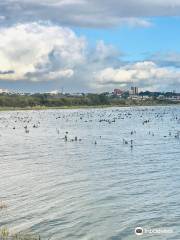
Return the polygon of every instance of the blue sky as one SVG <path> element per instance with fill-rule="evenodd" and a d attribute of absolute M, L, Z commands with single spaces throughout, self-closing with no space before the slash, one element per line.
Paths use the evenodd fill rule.
<path fill-rule="evenodd" d="M 108 29 L 100 29 L 78 28 L 73 28 L 78 35 L 82 35 L 86 36 L 90 44 L 95 45 L 97 41 L 103 39 L 105 43 L 114 45 L 124 54 L 126 59 L 132 61 L 143 60 L 147 58 L 152 54 L 158 52 L 180 52 L 180 18 L 174 17 L 158 17 L 154 18 L 151 18 L 152 26 L 147 28 L 143 28 L 139 26 L 135 27 L 127 26 L 116 27 Z"/>
<path fill-rule="evenodd" d="M 30 92 L 48 91 L 63 88 L 68 92 L 94 92 L 111 91 L 115 88 L 119 88 L 128 89 L 133 82 L 142 90 L 168 91 L 175 90 L 180 91 L 180 17 L 180 2 L 177 0 L 157 0 L 153 2 L 149 0 L 141 0 L 137 1 L 133 0 L 114 0 L 110 1 L 92 0 L 44 0 L 40 1 L 30 0 L 4 0 L 0 5 L 0 84 L 0 88 L 8 88 L 14 90 Z"/>

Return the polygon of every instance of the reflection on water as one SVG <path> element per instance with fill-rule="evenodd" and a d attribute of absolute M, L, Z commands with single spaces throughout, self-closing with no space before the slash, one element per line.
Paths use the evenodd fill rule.
<path fill-rule="evenodd" d="M 44 239 L 88 240 L 97 239 L 104 240 L 137 239 L 134 233 L 135 227 L 160 228 L 173 229 L 173 233 L 164 235 L 146 235 L 140 239 L 180 239 L 180 166 L 179 162 L 180 156 L 180 107 L 139 107 L 135 108 L 124 108 L 69 110 L 30 111 L 8 112 L 0 112 L 0 199 L 8 205 L 7 209 L 0 212 L 0 225 L 8 225 L 14 231 L 30 231 L 34 233 L 40 233 Z"/>

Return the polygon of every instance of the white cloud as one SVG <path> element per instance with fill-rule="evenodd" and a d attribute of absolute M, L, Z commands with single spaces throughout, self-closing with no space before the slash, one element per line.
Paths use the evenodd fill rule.
<path fill-rule="evenodd" d="M 65 70 L 55 71 L 57 72 L 52 72 L 48 73 L 48 74 L 47 78 L 51 80 L 60 78 L 64 77 L 62 78 L 69 78 L 73 76 L 74 75 L 74 71 L 71 69 L 63 69 Z"/>
<path fill-rule="evenodd" d="M 125 17 L 127 18 L 123 18 L 119 19 L 119 23 L 118 20 L 117 23 L 114 25 L 118 25 L 119 24 L 120 26 L 123 25 L 127 25 L 131 27 L 140 27 L 147 28 L 153 26 L 152 22 L 150 20 L 136 17 Z"/>
<path fill-rule="evenodd" d="M 38 81 L 59 78 L 69 78 L 73 76 L 74 68 L 84 62 L 84 52 L 86 47 L 86 43 L 85 39 L 77 37 L 73 31 L 68 28 L 63 28 L 58 26 L 46 25 L 35 23 L 31 23 L 29 24 L 18 24 L 14 26 L 6 28 L 0 28 L 0 60 L 1 64 L 0 69 L 1 73 L 6 72 L 6 74 L 0 74 L 0 79 L 9 80 L 22 80 L 26 79 L 31 80 L 31 79 Z"/>
<path fill-rule="evenodd" d="M 118 26 L 124 24 L 132 26 L 148 27 L 152 24 L 148 19 L 152 17 L 163 16 L 180 16 L 180 0 L 155 0 L 157 1 L 149 0 L 125 0 L 127 1 L 119 0 L 72 0 L 44 0 L 40 1 L 34 0 L 4 0 L 0 2 L 0 14 L 6 17 L 8 21 L 12 23 L 21 21 L 21 22 L 45 20 L 45 21 L 49 20 L 56 23 L 63 24 L 70 26 L 87 27 L 107 27 Z"/>
<path fill-rule="evenodd" d="M 159 52 L 155 53 L 150 56 L 150 59 L 155 62 L 159 65 L 164 66 L 173 66 L 179 68 L 180 66 L 180 52 L 175 52 L 171 51 L 173 52 Z"/>
<path fill-rule="evenodd" d="M 96 79 L 98 84 L 101 85 L 118 85 L 116 84 L 122 85 L 126 84 L 127 87 L 130 84 L 135 83 L 139 86 L 146 87 L 151 86 L 159 86 L 163 87 L 166 86 L 180 83 L 179 78 L 180 80 L 180 70 L 175 68 L 165 67 L 160 67 L 153 62 L 149 61 L 144 61 L 146 62 L 138 62 L 133 64 L 129 64 L 124 66 L 120 68 L 115 68 L 111 67 L 107 68 L 104 69 L 99 72 L 96 72 Z"/>
<path fill-rule="evenodd" d="M 104 60 L 112 58 L 115 58 L 119 56 L 120 52 L 112 45 L 108 45 L 104 43 L 105 42 L 101 40 L 97 42 L 95 51 L 94 58 L 98 59 L 99 60 Z"/>
<path fill-rule="evenodd" d="M 180 80 L 180 70 L 172 65 L 163 66 L 154 61 L 137 62 L 129 64 L 122 61 L 122 53 L 112 45 L 108 45 L 102 41 L 98 41 L 95 48 L 89 49 L 86 40 L 82 37 L 78 37 L 71 29 L 60 27 L 56 25 L 37 23 L 27 23 L 25 24 L 19 24 L 9 27 L 0 27 L 0 80 L 11 82 L 13 81 L 32 82 L 44 81 L 57 82 L 64 86 L 72 88 L 83 89 L 93 91 L 97 90 L 102 91 L 104 90 L 109 91 L 115 86 L 128 87 L 133 81 L 140 87 L 144 88 L 152 86 L 156 89 L 167 89 L 171 86 L 179 86 Z M 170 56 L 171 63 L 174 58 L 177 62 L 177 55 L 175 54 Z"/>

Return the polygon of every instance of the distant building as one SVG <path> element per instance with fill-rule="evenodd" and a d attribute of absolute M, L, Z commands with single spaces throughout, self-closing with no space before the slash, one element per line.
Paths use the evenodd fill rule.
<path fill-rule="evenodd" d="M 54 90 L 49 92 L 44 92 L 47 94 L 54 95 L 58 95 L 59 93 L 59 91 L 58 90 Z"/>
<path fill-rule="evenodd" d="M 130 94 L 131 95 L 138 95 L 139 93 L 138 87 L 131 87 Z"/>
<path fill-rule="evenodd" d="M 85 95 L 82 93 L 71 93 L 70 96 L 75 97 L 81 97 Z"/>
<path fill-rule="evenodd" d="M 123 90 L 119 89 L 114 89 L 114 93 L 113 91 L 114 95 L 119 96 L 120 96 L 125 92 Z"/>
<path fill-rule="evenodd" d="M 0 89 L 0 94 L 5 93 L 10 93 L 10 91 L 6 89 Z"/>

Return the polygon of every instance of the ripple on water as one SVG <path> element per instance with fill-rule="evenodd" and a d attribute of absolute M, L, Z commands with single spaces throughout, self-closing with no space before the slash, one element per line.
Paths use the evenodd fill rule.
<path fill-rule="evenodd" d="M 180 195 L 178 190 L 180 186 L 180 169 L 179 165 L 180 153 L 179 149 L 180 139 L 174 137 L 180 127 L 179 123 L 180 115 L 179 107 L 139 107 L 135 108 L 112 108 L 106 109 L 60 110 L 8 112 L 0 112 L 0 184 L 0 199 L 8 203 L 8 208 L 2 211 L 0 218 L 0 225 L 8 225 L 15 231 L 30 231 L 41 234 L 44 239 L 89 240 L 132 240 L 137 239 L 134 233 L 135 227 L 140 226 L 147 228 L 168 228 L 173 229 L 173 233 L 169 235 L 150 235 L 142 236 L 142 239 L 171 239 L 176 240 L 180 239 Z M 115 119 L 115 122 L 110 124 L 102 119 L 111 120 Z M 28 134 L 23 130 L 26 124 L 29 130 Z M 33 124 L 37 124 L 40 121 L 39 128 L 33 128 Z M 68 138 L 66 143 L 63 138 L 67 133 Z M 70 141 L 76 137 L 82 141 Z M 130 147 L 130 140 L 133 140 L 133 148 Z M 124 138 L 129 144 L 122 144 Z M 149 119 L 149 124 L 142 123 Z"/>

